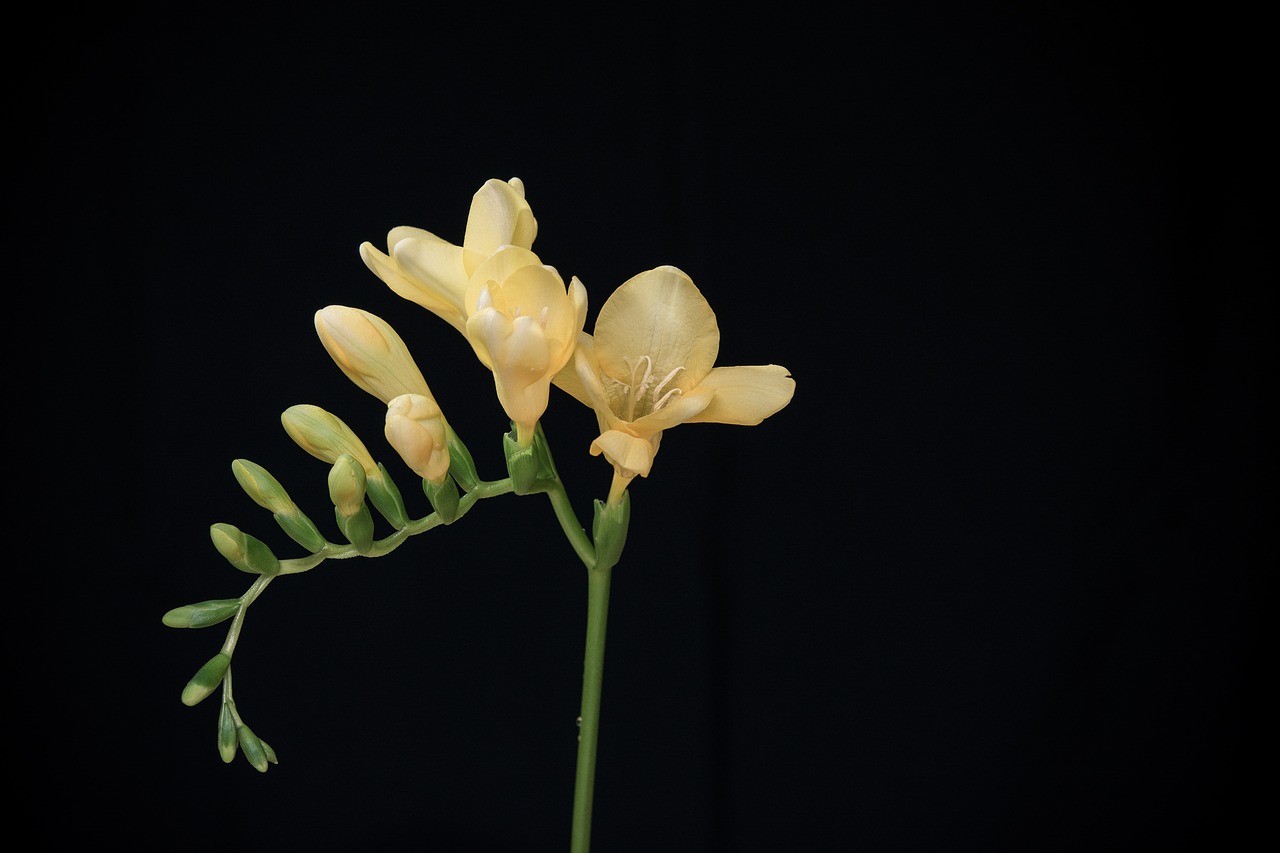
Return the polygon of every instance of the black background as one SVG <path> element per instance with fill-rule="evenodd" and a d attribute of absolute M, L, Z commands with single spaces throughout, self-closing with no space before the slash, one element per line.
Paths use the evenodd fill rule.
<path fill-rule="evenodd" d="M 10 75 L 18 144 L 9 183 L 17 289 L 37 299 L 12 313 L 11 372 L 22 397 L 8 409 L 27 437 L 10 458 L 11 484 L 35 482 L 34 507 L 10 512 L 16 543 L 7 651 L 16 817 L 41 842 L 107 838 L 137 848 L 557 851 L 568 847 L 585 607 L 585 576 L 542 498 L 497 498 L 381 560 L 339 562 L 277 581 L 251 610 L 235 661 L 237 705 L 282 761 L 264 775 L 215 751 L 216 698 L 191 710 L 178 701 L 183 684 L 222 642 L 223 628 L 177 632 L 159 621 L 171 606 L 238 595 L 249 583 L 209 546 L 209 524 L 233 522 L 291 555 L 287 541 L 231 478 L 232 458 L 259 461 L 325 526 L 325 467 L 290 443 L 277 418 L 293 403 L 321 404 L 350 422 L 423 513 L 412 478 L 380 441 L 381 406 L 343 378 L 314 337 L 313 311 L 336 302 L 373 310 L 399 330 L 486 476 L 500 477 L 504 418 L 487 375 L 456 331 L 388 290 L 358 259 L 358 244 L 410 224 L 460 243 L 471 196 L 487 178 L 523 178 L 540 228 L 534 251 L 589 289 L 590 318 L 617 284 L 649 267 L 674 263 L 692 276 L 719 315 L 722 364 L 782 363 L 798 381 L 793 403 L 757 428 L 686 425 L 667 433 L 651 477 L 632 486 L 633 524 L 611 602 L 594 832 L 598 851 L 1231 850 L 1260 820 L 1262 558 L 1254 549 L 1273 538 L 1272 458 L 1259 410 L 1274 311 L 1264 260 L 1260 23 L 1247 17 L 1181 18 L 1118 2 L 1096 12 L 1024 10 L 1022 4 L 871 4 L 832 10 L 655 3 L 575 14 L 537 7 L 347 9 L 299 14 L 131 7 L 33 25 Z M 608 464 L 587 455 L 595 419 L 558 391 L 543 423 L 581 518 L 608 489 Z"/>

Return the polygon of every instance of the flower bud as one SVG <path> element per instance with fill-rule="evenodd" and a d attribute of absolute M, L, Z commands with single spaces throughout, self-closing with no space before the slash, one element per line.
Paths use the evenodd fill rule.
<path fill-rule="evenodd" d="M 192 678 L 187 684 L 182 693 L 181 701 L 188 706 L 194 706 L 211 694 L 221 682 L 229 667 L 231 660 L 230 656 L 225 653 L 220 652 L 208 661 Z"/>
<path fill-rule="evenodd" d="M 315 327 L 325 349 L 339 367 L 357 386 L 386 403 L 397 396 L 409 393 L 430 397 L 431 393 L 424 378 L 401 338 L 384 320 L 366 311 L 344 306 L 330 305 L 315 314 Z"/>
<path fill-rule="evenodd" d="M 228 599 L 224 600 L 209 600 L 172 609 L 162 617 L 163 624 L 169 627 L 180 628 L 200 628 L 217 624 L 235 615 L 241 604 L 240 599 Z"/>
<path fill-rule="evenodd" d="M 280 483 L 268 472 L 257 464 L 245 459 L 237 459 L 232 462 L 232 471 L 237 480 L 248 495 L 258 504 L 271 512 L 289 514 L 297 511 L 296 506 Z"/>
<path fill-rule="evenodd" d="M 417 394 L 403 394 L 389 401 L 385 421 L 385 434 L 388 441 L 399 454 L 407 466 L 423 479 L 435 485 L 440 485 L 448 474 L 450 463 L 450 455 L 447 437 L 447 428 L 438 405 L 432 398 Z"/>
<path fill-rule="evenodd" d="M 349 427 L 338 417 L 317 406 L 311 405 L 295 405 L 286 410 L 281 417 L 282 423 L 289 436 L 304 450 L 318 459 L 333 464 L 342 454 L 348 454 L 362 467 L 367 477 L 378 477 L 378 468 L 366 447 Z"/>
<path fill-rule="evenodd" d="M 267 772 L 269 764 L 278 764 L 275 752 L 266 742 L 261 740 L 247 725 L 241 723 L 237 728 L 239 746 L 252 766 L 260 772 Z"/>
<path fill-rule="evenodd" d="M 328 485 L 330 496 L 338 512 L 348 518 L 356 514 L 363 505 L 366 493 L 366 476 L 364 471 L 350 454 L 344 453 L 337 458 L 328 475 Z"/>
<path fill-rule="evenodd" d="M 275 575 L 279 573 L 280 567 L 279 561 L 265 543 L 229 524 L 218 523 L 211 526 L 210 531 L 211 539 L 216 549 L 239 570 L 249 573 L 267 575 Z"/>
<path fill-rule="evenodd" d="M 230 702 L 224 701 L 221 707 L 218 723 L 218 748 L 221 757 L 225 764 L 233 761 L 238 747 L 238 737 L 235 719 Z"/>

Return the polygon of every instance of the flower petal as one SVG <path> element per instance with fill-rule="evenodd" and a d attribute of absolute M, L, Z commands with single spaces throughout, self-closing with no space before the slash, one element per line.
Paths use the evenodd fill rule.
<path fill-rule="evenodd" d="M 647 477 L 651 469 L 656 450 L 652 442 L 644 438 L 639 438 L 617 430 L 610 430 L 603 433 L 592 442 L 590 449 L 592 455 L 603 455 L 612 464 L 619 475 L 628 478 L 638 475 Z"/>
<path fill-rule="evenodd" d="M 695 387 L 713 366 L 718 352 L 719 332 L 714 312 L 690 278 L 675 266 L 661 266 L 637 275 L 622 284 L 604 303 L 597 318 L 594 332 L 599 360 L 606 374 L 623 382 L 630 381 L 631 368 L 627 361 L 650 356 L 653 373 L 661 377 L 678 368 L 683 368 L 671 383 L 686 390 Z"/>
<path fill-rule="evenodd" d="M 467 249 L 486 257 L 505 245 L 515 245 L 527 249 L 531 248 L 537 229 L 536 221 L 523 193 L 523 185 L 518 181 L 508 182 L 490 178 L 473 196 L 463 243 Z"/>
<path fill-rule="evenodd" d="M 770 365 L 718 367 L 711 370 L 701 382 L 698 391 L 711 390 L 715 394 L 710 404 L 699 413 L 688 419 L 688 423 L 707 422 L 742 425 L 756 425 L 788 404 L 794 395 L 795 383 L 785 367 Z"/>
<path fill-rule="evenodd" d="M 391 246 L 391 255 L 404 280 L 400 283 L 382 276 L 378 269 L 374 269 L 397 294 L 428 309 L 461 331 L 464 324 L 463 300 L 467 279 L 463 258 L 464 252 L 461 248 L 434 237 L 405 237 Z M 366 253 L 362 245 L 362 257 Z"/>

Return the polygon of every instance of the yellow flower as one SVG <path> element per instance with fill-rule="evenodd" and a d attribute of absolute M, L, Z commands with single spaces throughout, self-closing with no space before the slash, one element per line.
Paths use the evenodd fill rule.
<path fill-rule="evenodd" d="M 401 338 L 384 320 L 364 310 L 331 304 L 315 314 L 315 326 L 319 337 L 326 350 L 345 375 L 359 387 L 385 403 L 404 394 L 415 394 L 431 398 L 427 383 Z"/>
<path fill-rule="evenodd" d="M 754 426 L 790 403 L 796 385 L 786 368 L 776 365 L 714 367 L 720 340 L 715 314 L 690 277 L 674 266 L 662 266 L 636 275 L 618 288 L 601 307 L 593 335 L 581 334 L 575 352 L 573 370 L 562 371 L 554 380 L 558 386 L 595 410 L 601 434 L 591 445 L 592 455 L 603 455 L 616 469 L 608 502 L 617 503 L 633 477 L 648 475 L 664 430 L 682 423 L 708 422 Z"/>
<path fill-rule="evenodd" d="M 528 447 L 532 441 L 536 424 L 547 408 L 551 379 L 569 363 L 586 318 L 587 298 L 584 286 L 575 276 L 567 288 L 555 268 L 544 265 L 531 250 L 509 245 L 494 253 L 477 267 L 466 288 L 464 302 L 466 319 L 465 333 L 480 361 L 492 370 L 499 402 L 516 427 L 518 446 Z"/>
<path fill-rule="evenodd" d="M 366 242 L 360 246 L 360 254 L 367 266 L 397 294 L 428 309 L 464 333 L 466 324 L 464 300 L 467 283 L 478 266 L 501 247 L 511 245 L 530 250 L 537 232 L 537 223 L 525 198 L 524 185 L 517 177 L 509 181 L 489 180 L 473 196 L 462 245 L 456 246 L 426 230 L 405 226 L 394 227 L 387 236 L 388 255 Z"/>
<path fill-rule="evenodd" d="M 443 483 L 451 464 L 447 439 L 447 428 L 440 410 L 432 397 L 409 393 L 396 397 L 389 401 L 385 422 L 385 434 L 388 441 L 396 450 L 409 468 L 425 480 L 437 485 Z"/>

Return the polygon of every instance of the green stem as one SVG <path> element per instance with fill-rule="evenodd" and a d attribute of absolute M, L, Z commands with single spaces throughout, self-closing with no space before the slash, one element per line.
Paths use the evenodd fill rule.
<path fill-rule="evenodd" d="M 589 850 L 602 688 L 607 613 L 610 590 L 612 565 L 588 569 L 588 608 L 582 697 L 575 785 L 571 853 L 585 853 Z"/>

